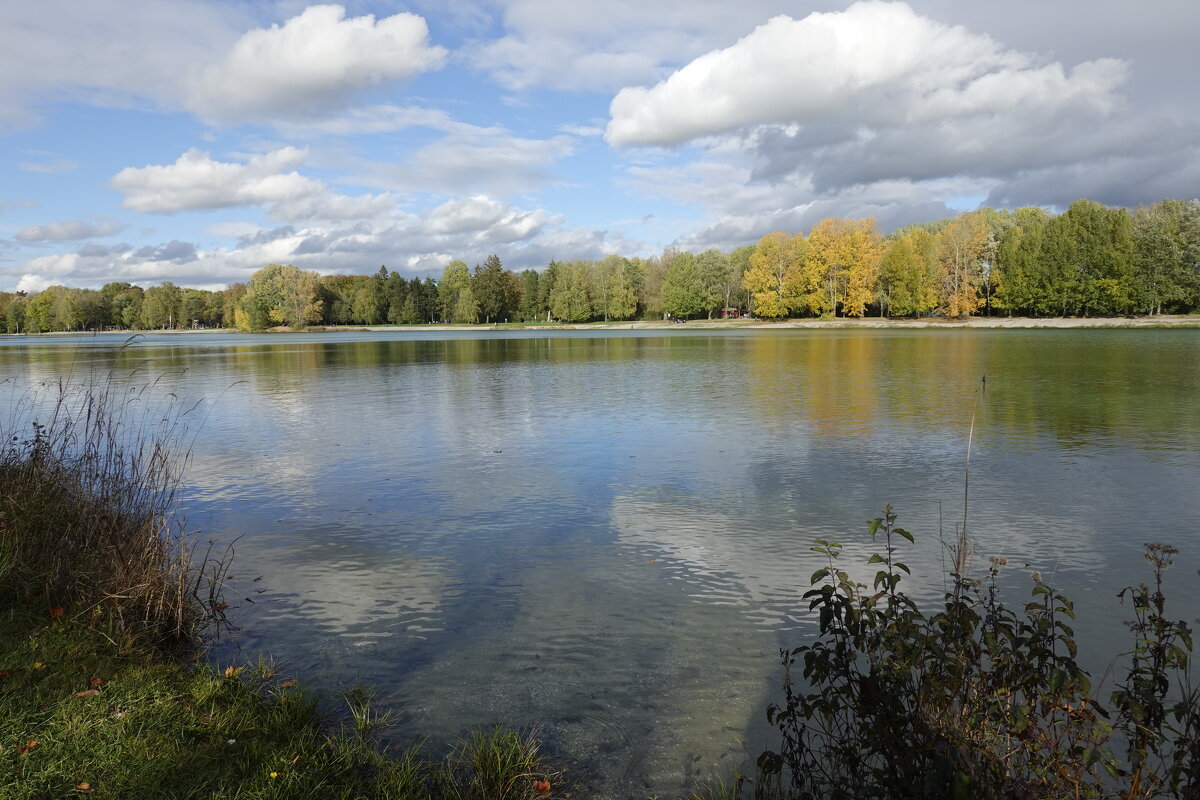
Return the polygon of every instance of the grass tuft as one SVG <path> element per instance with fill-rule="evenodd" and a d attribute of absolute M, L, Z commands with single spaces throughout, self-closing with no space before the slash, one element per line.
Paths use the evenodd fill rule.
<path fill-rule="evenodd" d="M 176 490 L 188 460 L 187 433 L 190 412 L 171 396 L 159 397 L 154 384 L 123 389 L 111 381 L 93 384 L 52 383 L 19 399 L 0 433 L 0 603 L 42 609 L 48 614 L 86 620 L 115 641 L 132 636 L 158 644 L 190 645 L 221 608 L 220 587 L 228 562 L 227 554 L 214 558 L 211 550 L 199 557 L 173 511 Z"/>

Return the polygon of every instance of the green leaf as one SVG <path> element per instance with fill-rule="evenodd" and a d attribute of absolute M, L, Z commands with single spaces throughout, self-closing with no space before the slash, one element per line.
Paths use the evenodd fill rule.
<path fill-rule="evenodd" d="M 882 518 L 876 518 L 868 521 L 869 529 L 869 537 L 874 538 L 879 528 L 883 521 Z"/>
<path fill-rule="evenodd" d="M 826 566 L 817 570 L 812 575 L 810 579 L 810 585 L 815 585 L 820 581 L 826 578 L 829 574 L 829 570 Z"/>
<path fill-rule="evenodd" d="M 884 563 L 885 559 L 879 554 L 877 553 L 872 555 L 869 559 L 867 563 L 869 564 L 878 563 Z"/>
<path fill-rule="evenodd" d="M 914 538 L 912 534 L 905 530 L 901 528 L 895 528 L 893 532 L 897 534 L 908 540 L 910 543 L 914 543 Z"/>

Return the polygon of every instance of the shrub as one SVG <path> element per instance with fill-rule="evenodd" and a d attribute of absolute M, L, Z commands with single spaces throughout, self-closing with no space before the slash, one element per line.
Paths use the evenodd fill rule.
<path fill-rule="evenodd" d="M 784 701 L 769 707 L 768 718 L 781 731 L 781 749 L 760 755 L 756 798 L 1118 798 L 1199 797 L 1200 701 L 1189 680 L 1190 632 L 1186 623 L 1167 620 L 1161 580 L 1174 549 L 1163 545 L 1146 545 L 1155 583 L 1121 592 L 1134 601 L 1133 644 L 1108 708 L 1096 698 L 1089 675 L 1076 662 L 1072 603 L 1034 573 L 1031 599 L 1015 610 L 1001 602 L 995 579 L 1005 560 L 993 559 L 986 580 L 975 581 L 957 572 L 941 606 L 928 615 L 899 587 L 908 567 L 897 559 L 898 539 L 912 540 L 889 508 L 869 525 L 872 540 L 882 533 L 884 549 L 869 559 L 879 567 L 870 586 L 856 582 L 837 566 L 840 545 L 819 539 L 813 549 L 826 559 L 804 596 L 818 616 L 819 633 L 812 642 L 781 653 L 785 665 Z"/>

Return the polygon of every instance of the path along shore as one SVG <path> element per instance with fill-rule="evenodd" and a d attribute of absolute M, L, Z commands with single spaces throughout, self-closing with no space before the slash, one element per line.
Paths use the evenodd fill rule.
<path fill-rule="evenodd" d="M 577 323 L 505 323 L 462 325 L 389 325 L 315 326 L 304 332 L 370 331 L 374 332 L 435 330 L 443 331 L 532 330 L 646 330 L 807 329 L 1058 329 L 1101 328 L 1200 328 L 1200 315 L 1158 315 L 1131 317 L 1066 318 L 991 317 L 894 319 L 874 317 L 860 318 L 764 320 L 748 319 L 727 320 L 639 321 Z M 136 333 L 172 334 L 239 333 L 235 328 L 129 331 L 60 331 L 37 334 L 0 334 L 0 338 L 75 335 L 91 333 L 126 337 Z M 292 332 L 288 327 L 271 328 L 268 333 Z"/>

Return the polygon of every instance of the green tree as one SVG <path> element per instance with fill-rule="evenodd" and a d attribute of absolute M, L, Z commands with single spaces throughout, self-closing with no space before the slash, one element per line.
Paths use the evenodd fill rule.
<path fill-rule="evenodd" d="M 673 317 L 687 319 L 705 312 L 706 297 L 701 284 L 695 256 L 691 253 L 685 251 L 676 253 L 667 266 L 662 288 L 663 306 L 665 311 Z"/>
<path fill-rule="evenodd" d="M 293 265 L 272 264 L 259 270 L 252 275 L 241 301 L 241 314 L 237 315 L 240 327 L 247 327 L 252 330 L 260 330 L 272 325 L 287 325 L 299 329 L 322 319 L 322 301 L 319 294 L 321 283 L 315 272 L 300 269 Z"/>
<path fill-rule="evenodd" d="M 543 311 L 540 302 L 540 275 L 535 269 L 527 269 L 520 272 L 521 290 L 521 298 L 519 310 L 519 317 L 522 321 L 529 322 L 539 319 Z"/>
<path fill-rule="evenodd" d="M 141 321 L 144 328 L 151 329 L 172 329 L 177 327 L 181 324 L 180 311 L 182 296 L 182 289 L 170 282 L 164 282 L 158 286 L 149 288 L 144 292 L 141 314 Z"/>
<path fill-rule="evenodd" d="M 544 313 L 548 322 L 553 315 L 551 299 L 555 288 L 563 271 L 563 267 L 559 262 L 551 260 L 540 277 L 538 283 L 538 291 L 539 317 Z"/>
<path fill-rule="evenodd" d="M 450 320 L 457 324 L 472 324 L 477 322 L 480 314 L 479 304 L 475 297 L 472 287 L 468 284 L 459 291 L 457 295 L 455 307 Z"/>
<path fill-rule="evenodd" d="M 465 263 L 456 259 L 445 266 L 442 277 L 438 284 L 440 311 L 444 321 L 455 319 L 459 310 L 459 294 L 471 285 L 471 277 L 469 269 Z"/>
<path fill-rule="evenodd" d="M 605 319 L 627 320 L 633 318 L 637 311 L 637 298 L 629 272 L 628 261 L 617 254 L 611 254 L 601 261 L 599 267 L 605 283 L 602 305 Z"/>
<path fill-rule="evenodd" d="M 1023 207 L 1014 212 L 1013 224 L 1006 229 L 1000 239 L 996 255 L 996 269 L 998 274 L 994 277 L 994 305 L 1012 312 L 1036 315 L 1046 311 L 1043 294 L 1049 282 L 1047 268 L 1041 257 L 1043 236 L 1048 219 L 1046 212 L 1036 207 Z"/>
<path fill-rule="evenodd" d="M 10 297 L 5 310 L 6 333 L 14 334 L 26 332 L 25 313 L 27 300 L 23 293 L 17 293 Z"/>
<path fill-rule="evenodd" d="M 406 319 L 405 311 L 406 307 L 411 309 L 415 315 L 416 303 L 410 302 L 409 289 L 409 283 L 398 272 L 394 271 L 388 276 L 385 295 L 386 303 L 386 320 L 393 324 L 404 324 Z"/>
<path fill-rule="evenodd" d="M 550 297 L 550 311 L 553 317 L 568 322 L 582 322 L 591 319 L 593 315 L 592 300 L 588 284 L 585 265 L 580 262 L 573 262 L 566 265 L 558 265 Z"/>
<path fill-rule="evenodd" d="M 351 300 L 352 316 L 355 323 L 366 325 L 374 324 L 374 320 L 378 317 L 377 293 L 373 284 L 365 283 L 355 290 Z"/>
<path fill-rule="evenodd" d="M 493 254 L 487 257 L 482 264 L 477 266 L 472 283 L 474 294 L 479 305 L 480 313 L 488 323 L 496 320 L 512 318 L 514 309 L 514 298 L 509 276 L 503 268 L 501 261 L 497 255 Z"/>
<path fill-rule="evenodd" d="M 729 267 L 725 275 L 725 279 L 721 288 L 723 300 L 723 308 L 746 309 L 746 301 L 744 297 L 743 282 L 744 276 L 749 266 L 750 258 L 756 248 L 751 245 L 734 250 L 728 257 Z"/>
<path fill-rule="evenodd" d="M 719 311 L 724 299 L 724 291 L 730 271 L 730 263 L 727 255 L 716 249 L 708 249 L 696 257 L 695 265 L 697 276 L 697 287 L 703 307 L 703 311 L 707 313 L 709 320 L 715 311 Z"/>
<path fill-rule="evenodd" d="M 881 302 L 889 316 L 908 316 L 926 313 L 937 307 L 938 299 L 938 277 L 935 256 L 935 237 L 924 229 L 914 229 L 909 232 L 892 240 L 888 245 L 882 258 L 880 276 Z"/>

